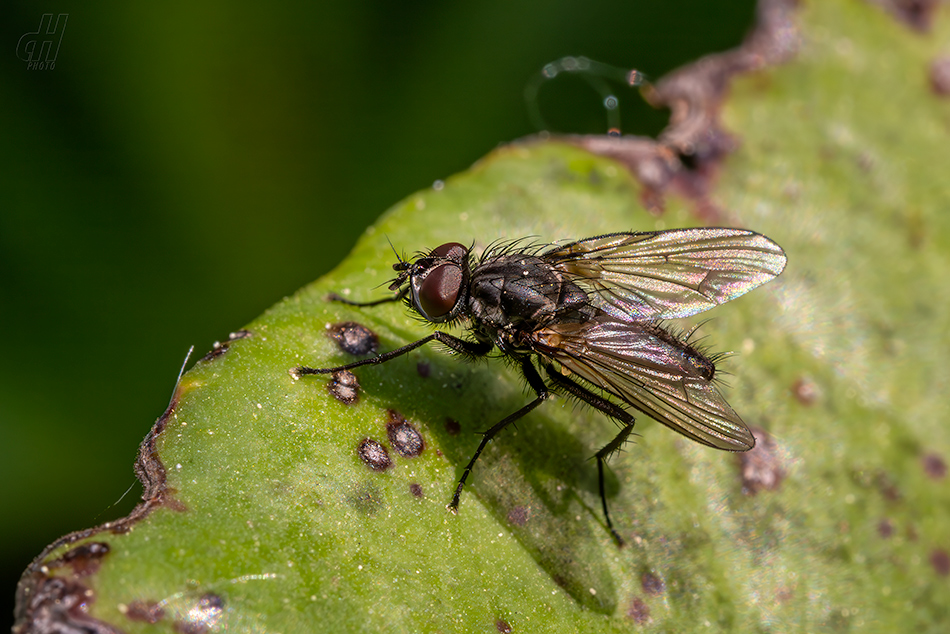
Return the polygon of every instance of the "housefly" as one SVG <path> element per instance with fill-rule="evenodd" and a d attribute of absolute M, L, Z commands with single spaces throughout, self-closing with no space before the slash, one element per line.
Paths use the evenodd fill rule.
<path fill-rule="evenodd" d="M 295 368 L 296 375 L 325 374 L 387 362 L 435 340 L 466 359 L 482 358 L 497 348 L 522 374 L 536 398 L 485 431 L 479 445 L 461 475 L 448 509 L 456 513 L 464 484 L 487 443 L 509 425 L 532 411 L 555 392 L 584 402 L 622 425 L 618 436 L 596 453 L 599 491 L 608 530 L 622 544 L 609 515 L 604 490 L 604 462 L 621 447 L 634 428 L 633 408 L 695 441 L 725 451 L 747 451 L 756 441 L 747 426 L 721 395 L 714 382 L 717 358 L 704 353 L 662 321 L 692 316 L 733 299 L 781 274 L 787 260 L 782 248 L 764 236 L 747 230 L 724 228 L 693 228 L 649 232 L 612 233 L 547 247 L 524 247 L 522 241 L 495 244 L 477 258 L 469 247 L 452 242 L 393 265 L 397 275 L 389 287 L 394 296 L 359 304 L 333 295 L 334 300 L 361 307 L 402 300 L 423 319 L 434 324 L 467 325 L 467 337 L 458 337 L 438 330 L 414 342 L 371 358 L 332 368 Z"/>

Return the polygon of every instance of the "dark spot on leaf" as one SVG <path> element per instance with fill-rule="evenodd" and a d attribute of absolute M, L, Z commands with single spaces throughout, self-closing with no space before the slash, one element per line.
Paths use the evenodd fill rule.
<path fill-rule="evenodd" d="M 347 370 L 342 370 L 333 373 L 330 380 L 327 384 L 327 389 L 330 394 L 339 401 L 347 405 L 351 405 L 356 404 L 359 400 L 359 392 L 360 386 L 357 377 L 351 372 Z"/>
<path fill-rule="evenodd" d="M 365 515 L 371 516 L 376 514 L 384 500 L 383 493 L 376 487 L 370 484 L 363 484 L 352 496 L 348 497 L 348 501 L 356 510 Z"/>
<path fill-rule="evenodd" d="M 777 444 L 769 434 L 760 428 L 755 428 L 751 430 L 757 441 L 754 449 L 738 454 L 741 467 L 742 485 L 742 491 L 747 495 L 754 495 L 763 490 L 777 490 L 785 476 L 785 472 L 778 451 Z"/>
<path fill-rule="evenodd" d="M 426 362 L 418 362 L 416 367 L 418 375 L 423 378 L 427 378 L 430 376 L 431 370 L 430 364 Z"/>
<path fill-rule="evenodd" d="M 888 519 L 885 518 L 879 521 L 877 528 L 878 533 L 881 537 L 886 539 L 891 537 L 894 534 L 895 530 L 894 524 Z"/>
<path fill-rule="evenodd" d="M 93 618 L 88 615 L 89 606 L 96 600 L 91 590 L 77 581 L 61 577 L 49 577 L 44 574 L 33 572 L 30 586 L 33 593 L 25 596 L 20 594 L 23 590 L 22 581 L 15 614 L 16 622 L 13 631 L 20 633 L 105 634 L 121 634 L 119 630 L 106 623 Z"/>
<path fill-rule="evenodd" d="M 777 589 L 775 595 L 775 599 L 778 603 L 783 604 L 787 603 L 793 598 L 795 593 L 794 588 L 786 586 L 782 586 Z"/>
<path fill-rule="evenodd" d="M 447 433 L 452 436 L 457 436 L 461 430 L 461 426 L 459 422 L 451 418 L 446 418 L 444 425 L 444 427 Z"/>
<path fill-rule="evenodd" d="M 930 556 L 930 562 L 937 574 L 941 576 L 946 576 L 950 575 L 950 555 L 945 549 L 935 549 Z"/>
<path fill-rule="evenodd" d="M 642 625 L 651 622 L 649 606 L 641 599 L 639 597 L 635 597 L 631 602 L 631 603 L 627 610 L 627 617 L 631 619 L 636 623 Z"/>
<path fill-rule="evenodd" d="M 935 11 L 939 5 L 939 0 L 870 0 L 873 4 L 877 4 L 885 9 L 894 17 L 908 26 L 920 32 L 930 31 Z"/>
<path fill-rule="evenodd" d="M 355 322 L 348 321 L 327 326 L 327 336 L 334 340 L 342 351 L 352 355 L 359 356 L 374 353 L 378 350 L 378 336 L 373 332 L 364 326 Z"/>
<path fill-rule="evenodd" d="M 930 478 L 937 480 L 943 479 L 946 475 L 947 471 L 947 466 L 943 458 L 939 455 L 935 453 L 928 453 L 921 458 L 924 471 Z"/>
<path fill-rule="evenodd" d="M 943 97 L 950 96 L 950 56 L 939 57 L 932 62 L 930 68 L 929 77 L 931 88 L 936 95 Z"/>
<path fill-rule="evenodd" d="M 230 333 L 226 342 L 214 342 L 212 349 L 199 361 L 205 362 L 213 360 L 225 354 L 228 350 L 232 342 L 252 336 L 253 332 L 244 329 Z"/>
<path fill-rule="evenodd" d="M 521 506 L 515 506 L 508 512 L 507 519 L 509 523 L 518 526 L 523 526 L 529 521 L 529 511 L 527 507 Z"/>
<path fill-rule="evenodd" d="M 368 467 L 375 471 L 384 471 L 392 466 L 392 462 L 385 447 L 377 441 L 369 438 L 364 438 L 360 443 L 357 449 L 358 456 Z"/>
<path fill-rule="evenodd" d="M 881 470 L 875 474 L 875 482 L 878 488 L 885 499 L 891 502 L 896 502 L 903 498 L 897 486 L 891 478 L 885 471 Z"/>
<path fill-rule="evenodd" d="M 652 596 L 658 596 L 662 594 L 666 591 L 665 583 L 662 578 L 650 572 L 645 572 L 641 577 L 641 587 L 646 594 Z"/>
<path fill-rule="evenodd" d="M 194 608 L 188 611 L 186 619 L 175 622 L 175 630 L 184 634 L 204 634 L 214 630 L 223 613 L 223 600 L 218 594 L 208 593 L 199 598 Z"/>
<path fill-rule="evenodd" d="M 126 617 L 132 620 L 145 622 L 150 624 L 154 624 L 160 621 L 165 615 L 164 609 L 156 602 L 151 602 L 139 600 L 135 600 L 128 604 L 125 613 Z"/>
<path fill-rule="evenodd" d="M 422 435 L 404 418 L 394 410 L 388 410 L 389 420 L 386 426 L 388 438 L 391 446 L 399 455 L 408 458 L 415 457 L 421 454 L 425 447 Z"/>
<path fill-rule="evenodd" d="M 498 619 L 495 623 L 496 630 L 502 634 L 510 634 L 512 631 L 510 624 L 506 621 L 502 619 Z"/>
<path fill-rule="evenodd" d="M 821 396 L 820 391 L 816 383 L 807 377 L 801 377 L 795 381 L 792 387 L 792 393 L 798 402 L 805 406 L 812 406 Z"/>
<path fill-rule="evenodd" d="M 414 497 L 419 498 L 424 497 L 423 489 L 421 485 L 417 483 L 411 483 L 409 487 L 411 493 Z"/>
<path fill-rule="evenodd" d="M 207 593 L 200 598 L 198 605 L 199 609 L 208 610 L 220 609 L 224 607 L 224 602 L 223 598 L 216 594 L 212 593 Z"/>
<path fill-rule="evenodd" d="M 861 152 L 857 158 L 857 163 L 859 168 L 865 173 L 869 172 L 873 169 L 874 165 L 874 160 L 872 155 L 869 152 L 865 151 Z"/>
<path fill-rule="evenodd" d="M 99 568 L 102 558 L 110 552 L 110 548 L 108 544 L 101 542 L 91 542 L 76 547 L 66 552 L 61 559 L 62 564 L 69 565 L 77 576 L 87 576 L 96 572 Z"/>

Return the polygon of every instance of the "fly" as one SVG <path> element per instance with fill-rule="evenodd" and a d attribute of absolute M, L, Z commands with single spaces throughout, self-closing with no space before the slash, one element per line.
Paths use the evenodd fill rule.
<path fill-rule="evenodd" d="M 404 300 L 409 308 L 431 324 L 468 325 L 464 339 L 441 331 L 375 357 L 332 368 L 295 368 L 296 375 L 327 374 L 387 362 L 435 340 L 469 360 L 484 357 L 496 348 L 519 369 L 536 398 L 483 432 L 481 442 L 461 475 L 448 509 L 457 512 L 463 487 L 484 448 L 502 430 L 534 409 L 556 392 L 579 399 L 622 425 L 618 436 L 596 453 L 599 491 L 607 527 L 618 543 L 623 543 L 609 516 L 604 488 L 604 462 L 633 432 L 635 409 L 701 444 L 728 451 L 747 451 L 756 443 L 749 429 L 721 395 L 714 382 L 716 357 L 707 356 L 661 321 L 689 317 L 736 298 L 780 275 L 788 260 L 780 246 L 764 236 L 747 230 L 724 228 L 693 228 L 650 232 L 612 233 L 545 248 L 524 248 L 517 242 L 490 247 L 479 259 L 464 245 L 451 242 L 392 266 L 398 275 L 389 287 L 394 296 L 362 304 L 334 296 L 335 301 L 363 307 Z"/>

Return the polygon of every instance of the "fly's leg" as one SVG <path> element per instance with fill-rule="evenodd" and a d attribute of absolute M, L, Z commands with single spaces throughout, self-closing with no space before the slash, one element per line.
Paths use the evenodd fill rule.
<path fill-rule="evenodd" d="M 377 300 L 366 302 L 358 302 L 347 299 L 335 293 L 331 293 L 327 295 L 326 299 L 334 302 L 357 307 L 370 307 L 388 303 L 401 301 L 408 293 L 408 287 L 403 289 L 398 293 L 393 296 Z"/>
<path fill-rule="evenodd" d="M 616 541 L 618 545 L 622 547 L 625 543 L 616 530 L 613 525 L 608 511 L 605 492 L 605 487 L 604 466 L 608 458 L 625 444 L 634 427 L 633 419 L 631 416 L 631 422 L 627 423 L 620 431 L 614 439 L 595 454 L 598 468 L 598 476 L 599 492 L 605 517 L 609 531 Z"/>
<path fill-rule="evenodd" d="M 296 376 L 320 374 L 328 374 L 344 370 L 348 370 L 366 365 L 377 365 L 386 362 L 403 355 L 432 341 L 436 341 L 445 345 L 454 351 L 471 358 L 483 356 L 489 353 L 494 345 L 489 343 L 467 341 L 443 332 L 437 331 L 421 339 L 401 347 L 374 357 L 354 362 L 346 365 L 328 368 L 316 368 L 301 366 L 293 369 L 292 373 Z"/>
<path fill-rule="evenodd" d="M 480 455 L 489 442 L 508 425 L 529 413 L 549 397 L 549 391 L 543 379 L 528 359 L 526 358 L 521 360 L 521 367 L 524 377 L 535 392 L 537 396 L 534 400 L 496 424 L 482 434 L 482 439 L 474 454 L 464 470 L 450 503 L 446 508 L 453 513 L 457 513 L 460 500 L 460 495 L 467 479 Z"/>
<path fill-rule="evenodd" d="M 621 449 L 634 429 L 635 418 L 627 411 L 559 373 L 550 366 L 546 366 L 546 371 L 556 387 L 586 403 L 624 425 L 615 438 L 595 454 L 597 462 L 599 492 L 607 527 L 619 546 L 624 546 L 624 541 L 617 532 L 612 523 L 608 510 L 605 492 L 604 466 L 608 458 L 614 453 Z"/>

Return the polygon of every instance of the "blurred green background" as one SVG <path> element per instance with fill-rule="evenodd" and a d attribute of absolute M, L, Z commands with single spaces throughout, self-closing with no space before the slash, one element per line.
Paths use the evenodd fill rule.
<path fill-rule="evenodd" d="M 737 46 L 754 19 L 754 2 L 713 3 L 703 0 L 534 2 L 484 2 L 475 7 L 432 2 L 307 4 L 301 3 L 96 3 L 3 2 L 0 12 L 0 505 L 0 629 L 9 627 L 16 581 L 33 556 L 57 536 L 127 514 L 141 494 L 131 470 L 138 444 L 167 403 L 184 355 L 193 343 L 198 357 L 279 299 L 326 272 L 345 255 L 364 227 L 399 198 L 467 167 L 498 144 L 534 133 L 522 95 L 526 83 L 544 64 L 566 55 L 582 55 L 658 77 L 704 54 Z M 539 106 L 558 131 L 603 133 L 608 125 L 598 96 L 580 80 L 568 78 L 543 86 Z M 31 71 L 15 52 L 22 35 L 36 31 L 43 13 L 69 13 L 55 69 Z M 624 133 L 656 135 L 668 115 L 648 108 L 634 91 L 620 92 Z"/>

